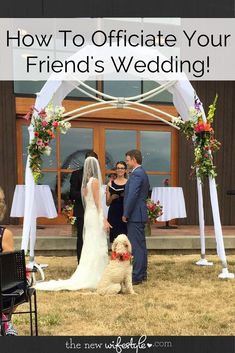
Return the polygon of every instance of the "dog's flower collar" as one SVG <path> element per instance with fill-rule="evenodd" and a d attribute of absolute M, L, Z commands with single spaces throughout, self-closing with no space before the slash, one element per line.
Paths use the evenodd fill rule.
<path fill-rule="evenodd" d="M 124 253 L 118 253 L 114 251 L 112 251 L 111 256 L 111 260 L 116 260 L 118 259 L 120 261 L 131 261 L 132 259 L 132 255 L 129 253 L 128 252 Z"/>

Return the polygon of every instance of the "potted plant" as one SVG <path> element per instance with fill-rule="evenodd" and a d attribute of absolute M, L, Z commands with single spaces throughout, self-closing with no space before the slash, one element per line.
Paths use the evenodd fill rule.
<path fill-rule="evenodd" d="M 62 214 L 66 217 L 68 223 L 72 225 L 72 235 L 75 236 L 76 236 L 77 232 L 76 223 L 76 218 L 73 214 L 74 204 L 72 202 L 68 202 L 63 208 L 62 210 Z"/>
<path fill-rule="evenodd" d="M 157 218 L 161 216 L 163 213 L 162 208 L 163 210 L 163 206 L 161 205 L 159 200 L 155 203 L 154 201 L 149 198 L 146 201 L 147 211 L 148 217 L 148 221 L 146 224 L 145 231 L 145 235 L 147 236 L 151 236 L 151 225 L 157 222 Z"/>

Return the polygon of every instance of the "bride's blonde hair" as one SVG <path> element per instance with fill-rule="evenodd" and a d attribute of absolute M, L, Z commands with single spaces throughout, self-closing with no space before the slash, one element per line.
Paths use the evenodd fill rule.
<path fill-rule="evenodd" d="M 6 206 L 4 193 L 2 188 L 0 186 L 0 221 L 2 221 L 5 215 L 6 210 Z"/>

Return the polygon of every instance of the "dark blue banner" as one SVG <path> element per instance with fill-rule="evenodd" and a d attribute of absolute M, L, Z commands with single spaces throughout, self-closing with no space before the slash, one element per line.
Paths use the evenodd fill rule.
<path fill-rule="evenodd" d="M 94 336 L 90 337 L 69 336 L 71 337 L 2 337 L 0 343 L 1 352 L 12 353 L 55 353 L 77 353 L 75 352 L 84 353 L 95 352 L 126 353 L 154 353 L 213 353 L 234 353 L 234 337 L 175 337 L 171 336 L 165 337 L 149 336 L 108 336 L 100 337 Z"/>

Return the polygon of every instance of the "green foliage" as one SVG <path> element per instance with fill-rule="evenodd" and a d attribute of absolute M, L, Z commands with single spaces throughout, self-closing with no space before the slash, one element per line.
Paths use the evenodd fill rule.
<path fill-rule="evenodd" d="M 195 107 L 190 109 L 189 113 L 191 118 L 187 121 L 183 121 L 180 117 L 172 119 L 173 124 L 177 126 L 182 133 L 186 136 L 186 139 L 192 141 L 194 148 L 194 162 L 191 168 L 191 176 L 195 175 L 203 181 L 204 177 L 210 177 L 214 178 L 217 176 L 216 169 L 213 163 L 213 153 L 220 149 L 221 145 L 219 141 L 215 139 L 214 135 L 214 131 L 211 125 L 213 123 L 216 106 L 218 96 L 217 94 L 212 105 L 210 105 L 207 117 L 205 119 L 202 112 L 200 100 L 195 99 Z"/>

